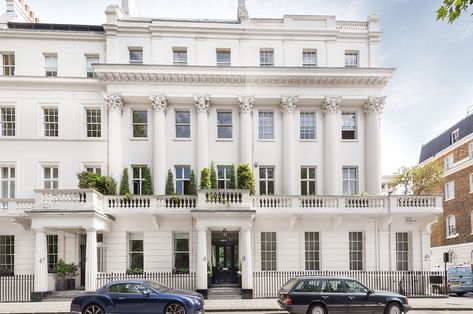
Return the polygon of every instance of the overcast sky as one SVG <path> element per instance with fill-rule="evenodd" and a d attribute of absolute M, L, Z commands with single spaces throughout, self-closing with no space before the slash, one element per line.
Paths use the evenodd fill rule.
<path fill-rule="evenodd" d="M 382 42 L 381 61 L 383 67 L 397 67 L 396 73 L 386 89 L 388 103 L 384 111 L 382 127 L 383 132 L 382 141 L 383 174 L 389 174 L 403 165 L 413 165 L 417 163 L 421 146 L 456 122 L 465 117 L 468 106 L 473 105 L 473 17 L 466 14 L 453 25 L 436 21 L 435 12 L 442 0 L 246 0 L 250 17 L 281 17 L 285 14 L 324 14 L 336 15 L 338 20 L 365 20 L 370 13 L 377 13 L 381 18 L 381 26 L 384 33 Z M 190 18 L 236 18 L 237 0 L 135 0 L 141 16 Z M 43 22 L 57 23 L 102 24 L 105 19 L 104 10 L 108 4 L 120 4 L 122 0 L 24 0 Z M 4 0 L 0 0 L 0 12 L 4 12 L 5 8 Z"/>

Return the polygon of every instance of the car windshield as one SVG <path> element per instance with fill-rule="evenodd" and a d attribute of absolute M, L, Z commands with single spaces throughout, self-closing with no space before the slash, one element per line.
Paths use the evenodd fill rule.
<path fill-rule="evenodd" d="M 452 267 L 448 269 L 448 274 L 450 275 L 457 276 L 462 275 L 462 276 L 466 275 L 470 275 L 471 273 L 471 269 L 468 267 Z"/>
<path fill-rule="evenodd" d="M 165 292 L 170 290 L 171 289 L 155 281 L 149 281 L 145 283 L 155 290 L 159 292 Z"/>
<path fill-rule="evenodd" d="M 293 278 L 291 279 L 284 284 L 281 288 L 282 290 L 289 291 L 294 285 L 298 279 L 299 278 Z"/>

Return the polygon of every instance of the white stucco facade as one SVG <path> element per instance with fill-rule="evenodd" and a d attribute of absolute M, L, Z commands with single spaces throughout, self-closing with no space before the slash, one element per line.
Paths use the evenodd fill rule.
<path fill-rule="evenodd" d="M 381 67 L 379 60 L 380 38 L 379 18 L 373 14 L 364 22 L 337 21 L 334 16 L 285 16 L 281 19 L 249 19 L 242 5 L 237 19 L 230 21 L 187 21 L 131 17 L 116 5 L 106 8 L 107 21 L 102 27 L 72 27 L 59 31 L 58 27 L 41 24 L 18 24 L 21 7 L 12 0 L 8 0 L 8 7 L 17 12 L 15 19 L 9 11 L 0 27 L 0 55 L 14 54 L 14 75 L 0 75 L 0 108 L 14 108 L 14 126 L 0 135 L 0 167 L 15 170 L 5 178 L 15 186 L 0 201 L 0 236 L 14 236 L 14 273 L 35 273 L 35 292 L 54 290 L 54 276 L 48 273 L 47 235 L 57 235 L 57 256 L 69 262 L 81 263 L 81 239 L 86 238 L 85 282 L 77 282 L 89 290 L 95 288 L 94 278 L 97 272 L 124 272 L 130 268 L 130 245 L 135 238 L 143 244 L 143 267 L 145 272 L 171 272 L 176 266 L 176 234 L 188 234 L 188 268 L 197 274 L 197 290 L 207 290 L 207 270 L 214 257 L 212 236 L 224 229 L 237 235 L 236 257 L 242 272 L 242 288 L 252 290 L 251 272 L 265 270 L 307 270 L 306 233 L 317 233 L 317 268 L 325 270 L 349 270 L 356 264 L 359 270 L 399 270 L 398 235 L 406 235 L 405 270 L 429 270 L 430 225 L 442 210 L 440 197 L 419 197 L 381 196 L 381 120 L 386 97 L 383 91 L 394 70 Z M 217 167 L 249 163 L 255 175 L 256 195 L 240 190 L 199 191 L 197 196 L 175 196 L 180 205 L 175 207 L 168 196 L 164 196 L 168 168 L 177 176 L 177 167 L 185 166 L 195 171 L 198 183 L 201 169 L 213 162 Z M 77 173 L 93 167 L 119 181 L 124 167 L 130 172 L 130 186 L 133 192 L 133 166 L 148 166 L 152 172 L 154 196 L 135 196 L 127 204 L 122 196 L 103 196 L 89 190 L 77 190 Z M 274 257 L 262 262 L 262 233 L 275 233 Z M 46 136 L 45 109 L 57 109 L 57 136 Z M 146 136 L 133 134 L 133 111 L 146 112 Z M 100 115 L 100 136 L 89 137 L 88 108 Z M 231 137 L 219 138 L 219 115 L 229 112 Z M 48 167 L 56 168 L 57 190 L 47 190 L 45 172 Z M 315 185 L 308 196 L 303 189 L 302 169 L 311 168 L 315 173 L 308 184 Z M 57 57 L 57 76 L 46 76 L 46 55 Z M 351 260 L 353 233 L 361 234 L 358 264 Z M 190 136 L 177 137 L 180 111 L 191 117 L 183 123 Z M 230 52 L 230 66 L 216 66 L 219 51 Z M 94 56 L 94 77 L 87 77 L 87 56 Z M 177 65 L 173 52 L 186 52 L 186 65 Z M 265 166 L 273 170 L 273 176 L 265 182 L 259 175 Z M 266 50 L 273 57 L 273 64 L 259 65 Z M 142 51 L 142 59 L 130 63 L 130 51 Z M 97 263 L 96 239 L 106 255 Z M 302 64 L 305 52 L 309 61 L 315 56 L 315 64 Z M 263 195 L 262 185 L 273 195 Z"/>

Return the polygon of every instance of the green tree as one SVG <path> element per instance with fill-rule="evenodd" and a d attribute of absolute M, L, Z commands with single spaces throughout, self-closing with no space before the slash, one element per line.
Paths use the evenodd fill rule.
<path fill-rule="evenodd" d="M 171 195 L 175 194 L 174 183 L 173 174 L 171 170 L 171 169 L 168 170 L 166 186 L 165 191 L 166 189 L 166 195 Z"/>
<path fill-rule="evenodd" d="M 189 191 L 189 195 L 197 195 L 197 193 L 196 180 L 195 175 L 193 170 L 191 170 L 190 174 Z"/>
<path fill-rule="evenodd" d="M 236 189 L 236 179 L 235 166 L 232 164 L 230 168 L 229 179 L 229 183 L 228 181 L 227 188 L 230 189 Z"/>
<path fill-rule="evenodd" d="M 398 169 L 389 183 L 389 188 L 394 191 L 398 191 L 405 195 L 408 195 L 413 193 L 413 189 L 412 191 L 413 186 L 412 167 L 410 167 L 402 166 L 402 167 Z"/>
<path fill-rule="evenodd" d="M 143 175 L 144 179 L 142 189 L 142 195 L 151 195 L 153 194 L 152 181 L 151 173 L 149 167 L 145 167 L 143 171 Z"/>
<path fill-rule="evenodd" d="M 206 190 L 210 189 L 211 185 L 210 176 L 210 172 L 209 168 L 203 168 L 201 171 L 200 189 Z"/>
<path fill-rule="evenodd" d="M 117 193 L 117 184 L 114 178 L 110 176 L 102 176 L 99 180 L 99 192 L 100 192 L 105 195 L 116 195 Z"/>
<path fill-rule="evenodd" d="M 253 195 L 256 193 L 255 184 L 253 173 L 249 164 L 245 164 L 243 163 L 238 165 L 237 174 L 237 183 L 238 189 L 248 189 L 250 190 L 250 194 Z"/>
<path fill-rule="evenodd" d="M 84 171 L 83 172 L 77 173 L 78 181 L 79 179 L 78 186 L 81 189 L 87 189 L 96 188 L 97 182 L 99 179 L 100 175 L 97 174 L 92 172 Z"/>
<path fill-rule="evenodd" d="M 104 195 L 116 195 L 117 186 L 115 181 L 112 177 L 108 176 L 102 176 L 98 174 L 90 172 L 84 171 L 76 174 L 79 180 L 78 187 L 82 189 L 94 189 L 100 193 Z"/>
<path fill-rule="evenodd" d="M 433 161 L 421 166 L 411 167 L 401 167 L 395 175 L 389 184 L 390 188 L 394 190 L 400 190 L 402 194 L 406 195 L 411 194 L 418 195 L 433 194 L 441 191 L 441 188 L 444 181 L 444 171 L 442 166 L 436 162 Z"/>
<path fill-rule="evenodd" d="M 443 0 L 443 3 L 437 11 L 437 20 L 442 20 L 448 19 L 448 23 L 452 23 L 458 19 L 463 12 L 467 12 L 473 5 L 473 0 Z"/>
<path fill-rule="evenodd" d="M 131 194 L 129 186 L 129 180 L 128 169 L 126 168 L 124 168 L 122 173 L 119 190 L 119 194 L 122 195 L 129 195 Z"/>
<path fill-rule="evenodd" d="M 214 163 L 213 161 L 210 166 L 210 188 L 212 189 L 216 189 L 218 188 L 218 184 L 217 175 Z"/>

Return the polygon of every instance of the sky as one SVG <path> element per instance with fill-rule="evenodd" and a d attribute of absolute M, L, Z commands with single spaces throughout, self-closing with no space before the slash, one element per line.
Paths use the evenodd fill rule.
<path fill-rule="evenodd" d="M 338 20 L 365 20 L 372 12 L 380 15 L 383 34 L 381 52 L 381 66 L 397 68 L 394 76 L 386 88 L 387 102 L 382 119 L 382 174 L 393 174 L 399 167 L 414 165 L 418 162 L 421 146 L 466 116 L 467 108 L 473 105 L 473 17 L 466 13 L 452 25 L 445 22 L 436 21 L 435 11 L 442 4 L 440 0 L 246 0 L 250 17 L 269 17 L 280 18 L 285 14 L 335 15 Z M 137 8 L 141 16 L 148 17 L 200 18 L 231 19 L 236 17 L 237 0 L 136 0 Z M 102 24 L 105 20 L 104 9 L 111 4 L 120 4 L 122 0 L 24 0 L 42 22 L 55 23 Z M 5 10 L 4 0 L 0 0 L 0 13 Z"/>

